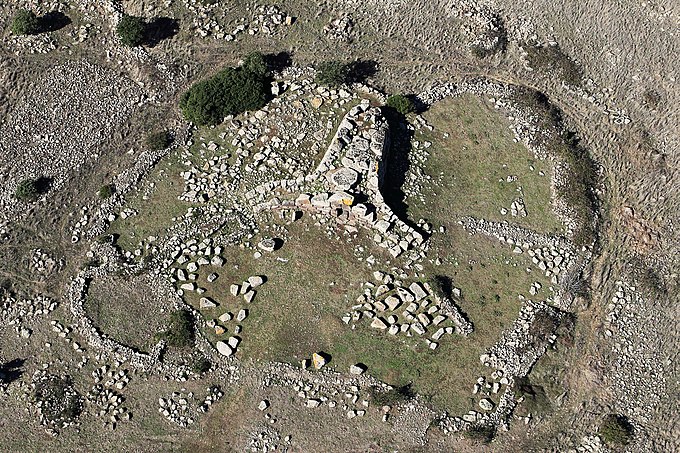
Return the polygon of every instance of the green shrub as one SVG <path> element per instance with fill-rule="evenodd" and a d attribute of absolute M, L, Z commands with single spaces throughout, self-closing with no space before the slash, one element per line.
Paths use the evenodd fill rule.
<path fill-rule="evenodd" d="M 39 187 L 37 179 L 27 179 L 20 182 L 17 187 L 15 193 L 16 198 L 25 201 L 32 201 L 36 199 L 40 193 Z"/>
<path fill-rule="evenodd" d="M 210 370 L 211 366 L 211 362 L 204 357 L 199 357 L 192 362 L 191 366 L 192 370 L 197 374 L 201 374 L 206 372 Z"/>
<path fill-rule="evenodd" d="M 633 436 L 633 428 L 627 418 L 621 415 L 614 414 L 610 414 L 605 417 L 600 427 L 599 432 L 600 437 L 608 444 L 621 445 L 625 445 L 629 444 Z"/>
<path fill-rule="evenodd" d="M 350 65 L 339 61 L 330 61 L 321 63 L 317 66 L 316 83 L 333 87 L 341 85 L 347 82 L 350 70 Z"/>
<path fill-rule="evenodd" d="M 495 17 L 492 21 L 488 30 L 483 34 L 482 39 L 486 42 L 491 43 L 491 46 L 485 46 L 481 44 L 478 44 L 471 47 L 471 52 L 478 58 L 483 59 L 494 55 L 501 52 L 506 52 L 508 42 L 507 31 L 501 17 Z"/>
<path fill-rule="evenodd" d="M 265 77 L 268 71 L 267 63 L 266 63 L 264 55 L 260 52 L 252 52 L 245 58 L 242 66 L 243 70 L 260 77 Z"/>
<path fill-rule="evenodd" d="M 226 115 L 234 115 L 250 110 L 258 110 L 266 104 L 268 94 L 265 79 L 262 74 L 251 72 L 245 67 L 238 68 L 227 68 L 221 71 L 212 78 L 196 83 L 181 97 L 180 108 L 186 119 L 198 125 L 215 125 L 220 123 Z"/>
<path fill-rule="evenodd" d="M 401 402 L 403 402 L 415 396 L 410 384 L 398 387 L 394 387 L 388 391 L 383 391 L 378 387 L 374 386 L 369 388 L 369 394 L 374 405 L 381 406 L 393 406 Z"/>
<path fill-rule="evenodd" d="M 99 190 L 99 197 L 102 199 L 106 199 L 111 197 L 115 191 L 115 187 L 111 184 L 106 184 L 108 185 L 103 185 Z"/>
<path fill-rule="evenodd" d="M 40 33 L 41 29 L 40 24 L 40 20 L 33 11 L 23 9 L 18 10 L 13 19 L 11 26 L 11 30 L 14 35 L 31 35 Z"/>
<path fill-rule="evenodd" d="M 412 99 L 402 94 L 395 94 L 397 95 L 390 96 L 387 100 L 386 105 L 392 108 L 398 112 L 404 115 L 411 113 L 415 111 L 415 105 Z"/>
<path fill-rule="evenodd" d="M 193 345 L 195 339 L 194 322 L 191 313 L 187 310 L 180 310 L 172 313 L 170 317 L 170 328 L 160 336 L 168 342 L 168 345 L 176 347 L 185 347 Z"/>
<path fill-rule="evenodd" d="M 167 131 L 162 131 L 160 132 L 152 133 L 147 136 L 145 141 L 146 145 L 150 150 L 154 150 L 156 151 L 165 149 L 169 147 L 172 142 L 172 138 L 171 134 Z"/>
<path fill-rule="evenodd" d="M 579 227 L 572 234 L 572 240 L 579 247 L 589 245 L 596 239 L 594 220 L 596 215 L 597 201 L 593 188 L 597 182 L 598 178 L 595 163 L 590 158 L 586 149 L 581 146 L 576 136 L 565 128 L 560 110 L 554 106 L 544 94 L 532 89 L 517 89 L 515 96 L 516 101 L 532 112 L 537 120 L 537 128 L 541 131 L 534 140 L 533 144 L 542 146 L 567 165 L 557 188 L 558 192 L 573 211 Z"/>
<path fill-rule="evenodd" d="M 122 44 L 126 46 L 133 47 L 141 45 L 144 40 L 146 26 L 144 21 L 142 18 L 125 14 L 122 18 L 116 29 Z"/>
<path fill-rule="evenodd" d="M 453 287 L 453 283 L 451 278 L 447 276 L 443 275 L 434 275 L 428 282 L 430 288 L 436 296 L 443 299 L 450 298 L 452 293 Z"/>
<path fill-rule="evenodd" d="M 495 438 L 496 430 L 494 426 L 481 424 L 476 424 L 467 429 L 463 431 L 463 435 L 467 438 L 471 440 L 476 443 L 487 444 L 491 442 Z"/>

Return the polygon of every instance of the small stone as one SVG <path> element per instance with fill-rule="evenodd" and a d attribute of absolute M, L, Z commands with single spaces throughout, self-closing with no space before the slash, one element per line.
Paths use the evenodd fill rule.
<path fill-rule="evenodd" d="M 320 353 L 314 353 L 312 356 L 312 362 L 315 369 L 320 369 L 327 364 L 327 358 L 323 355 Z"/>
<path fill-rule="evenodd" d="M 493 409 L 495 405 L 490 399 L 486 398 L 485 398 L 479 401 L 479 403 L 480 408 L 484 410 L 489 411 L 493 410 Z"/>
<path fill-rule="evenodd" d="M 226 343 L 222 341 L 219 341 L 216 343 L 216 347 L 218 351 L 219 352 L 223 355 L 228 357 L 232 355 L 233 355 L 234 352 L 232 348 Z"/>
<path fill-rule="evenodd" d="M 350 373 L 354 375 L 360 375 L 364 373 L 366 369 L 366 366 L 362 364 L 356 364 L 350 366 Z"/>

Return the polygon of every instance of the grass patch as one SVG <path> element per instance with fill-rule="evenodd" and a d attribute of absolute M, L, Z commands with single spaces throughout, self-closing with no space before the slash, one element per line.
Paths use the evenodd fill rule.
<path fill-rule="evenodd" d="M 552 211 L 550 203 L 550 170 L 548 162 L 536 160 L 524 146 L 515 142 L 507 120 L 474 95 L 465 95 L 438 103 L 423 115 L 434 127 L 434 131 L 415 135 L 417 140 L 432 142 L 424 169 L 427 174 L 441 181 L 428 193 L 424 194 L 425 204 L 418 199 L 409 200 L 409 217 L 416 220 L 420 217 L 431 218 L 430 213 L 444 212 L 457 218 L 467 215 L 498 221 L 507 220 L 541 232 L 561 232 L 563 227 Z M 513 200 L 522 197 L 527 213 L 527 217 L 500 214 L 503 207 L 509 211 Z M 516 181 L 508 182 L 508 176 L 516 177 Z M 541 170 L 545 176 L 538 175 Z"/>
<path fill-rule="evenodd" d="M 504 288 L 523 275 L 519 268 L 513 268 L 518 274 L 509 273 L 507 279 L 500 278 L 495 287 L 482 286 L 480 290 L 470 293 L 472 302 L 464 304 L 463 308 L 479 329 L 466 339 L 455 335 L 445 337 L 436 351 L 430 351 L 422 338 L 396 337 L 369 327 L 368 320 L 359 321 L 355 330 L 342 322 L 341 316 L 348 311 L 361 291 L 361 282 L 372 280 L 372 270 L 364 263 L 359 263 L 353 254 L 354 245 L 360 244 L 377 255 L 383 252 L 357 238 L 352 245 L 324 236 L 320 229 L 304 218 L 288 227 L 290 236 L 279 251 L 255 260 L 251 252 L 235 247 L 226 249 L 223 254 L 229 262 L 222 268 L 205 267 L 199 274 L 198 285 L 209 290 L 203 295 L 214 298 L 221 306 L 201 311 L 207 319 L 214 319 L 224 312 L 237 313 L 242 307 L 249 310 L 249 317 L 241 323 L 243 330 L 239 335 L 243 340 L 236 354 L 244 358 L 282 361 L 297 365 L 315 352 L 324 351 L 332 356 L 329 365 L 341 372 L 348 372 L 350 365 L 361 362 L 367 365 L 369 373 L 398 388 L 410 385 L 412 391 L 423 395 L 436 405 L 456 413 L 469 410 L 471 406 L 470 390 L 473 380 L 489 371 L 479 362 L 479 357 L 513 321 L 519 309 L 517 297 Z M 268 280 L 258 291 L 254 301 L 247 305 L 242 297 L 230 296 L 229 288 L 232 283 L 239 283 L 254 274 L 266 275 Z M 210 330 L 209 335 L 213 341 L 227 338 L 238 323 L 231 321 L 222 324 L 228 332 L 218 337 Z M 484 253 L 498 253 L 492 242 L 484 240 L 481 255 L 485 262 Z M 188 293 L 187 300 L 197 308 L 200 296 Z M 218 280 L 209 284 L 205 279 L 211 271 L 219 274 Z M 486 266 L 487 272 L 498 272 L 494 266 Z M 481 296 L 489 300 L 483 304 L 476 303 Z M 497 292 L 501 295 L 498 301 L 492 298 Z M 474 249 L 475 257 L 479 259 L 479 249 Z M 485 272 L 480 279 L 490 279 Z M 479 269 L 475 268 L 469 273 L 476 274 Z"/>
<path fill-rule="evenodd" d="M 629 444 L 633 436 L 633 427 L 625 416 L 614 414 L 609 414 L 604 419 L 600 427 L 599 432 L 600 437 L 608 444 L 621 446 Z"/>
<path fill-rule="evenodd" d="M 181 163 L 177 155 L 173 154 L 166 162 L 158 165 L 156 170 L 145 180 L 155 184 L 153 191 L 149 196 L 144 196 L 143 189 L 129 196 L 125 207 L 137 211 L 137 215 L 131 216 L 124 219 L 119 216 L 110 226 L 108 234 L 118 234 L 117 243 L 123 250 L 132 250 L 137 247 L 140 241 L 145 240 L 150 236 L 160 237 L 164 234 L 169 226 L 173 224 L 172 217 L 181 217 L 192 204 L 177 199 L 184 189 L 184 182 L 178 173 L 186 169 Z"/>
<path fill-rule="evenodd" d="M 119 277 L 107 277 L 94 280 L 90 286 L 85 304 L 85 310 L 99 329 L 115 340 L 141 351 L 147 351 L 154 345 L 154 334 L 160 330 L 167 318 L 164 314 L 158 310 L 158 302 L 148 286 L 134 278 L 130 280 L 125 280 Z M 141 318 L 145 320 L 143 328 L 139 325 Z M 149 314 L 152 309 L 154 313 L 153 317 Z"/>

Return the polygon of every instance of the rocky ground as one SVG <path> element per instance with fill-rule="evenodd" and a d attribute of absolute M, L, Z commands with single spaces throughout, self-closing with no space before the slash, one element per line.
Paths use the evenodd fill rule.
<path fill-rule="evenodd" d="M 679 451 L 677 350 L 678 180 L 677 52 L 680 10 L 674 2 L 582 2 L 556 6 L 549 2 L 383 0 L 270 4 L 189 0 L 148 2 L 70 0 L 20 3 L 41 15 L 61 13 L 58 27 L 34 36 L 13 36 L 9 26 L 18 4 L 1 4 L 0 97 L 0 204 L 0 421 L 3 451 L 470 451 Z M 211 127 L 197 127 L 184 121 L 175 105 L 185 88 L 254 50 L 278 56 L 268 105 Z M 140 15 L 157 25 L 146 47 L 124 48 L 113 31 L 124 12 Z M 328 59 L 352 60 L 356 80 L 336 89 L 317 85 L 313 65 Z M 625 417 L 633 434 L 627 446 L 610 442 L 602 425 L 608 413 Z M 383 107 L 388 94 L 412 93 L 419 111 L 395 120 Z M 588 192 L 597 200 L 591 212 L 575 187 L 584 162 L 594 162 Z M 44 188 L 35 202 L 20 201 L 14 195 L 22 179 L 40 177 Z M 175 140 L 165 149 L 151 150 L 143 143 L 148 131 L 169 129 Z M 188 345 L 162 333 L 183 322 L 196 333 Z M 568 129 L 581 141 L 578 149 L 556 131 Z M 116 188 L 108 199 L 97 194 L 108 183 Z"/>

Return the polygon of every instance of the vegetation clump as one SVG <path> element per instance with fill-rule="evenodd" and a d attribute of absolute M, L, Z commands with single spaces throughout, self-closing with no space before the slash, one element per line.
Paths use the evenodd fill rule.
<path fill-rule="evenodd" d="M 410 384 L 409 384 L 397 387 L 394 387 L 387 391 L 382 391 L 379 387 L 375 386 L 370 387 L 369 392 L 373 404 L 380 406 L 392 406 L 405 401 L 415 396 L 415 393 Z"/>
<path fill-rule="evenodd" d="M 127 14 L 123 16 L 116 29 L 119 38 L 122 44 L 126 46 L 133 47 L 139 46 L 143 43 L 146 29 L 146 25 L 144 21 L 141 17 L 132 16 Z"/>
<path fill-rule="evenodd" d="M 450 298 L 452 294 L 453 290 L 453 283 L 451 278 L 447 276 L 443 275 L 434 275 L 429 281 L 428 283 L 430 287 L 434 294 L 440 298 L 445 299 Z"/>
<path fill-rule="evenodd" d="M 522 104 L 534 114 L 538 122 L 537 127 L 541 132 L 534 140 L 534 144 L 549 150 L 562 164 L 561 176 L 555 188 L 570 210 L 570 216 L 576 220 L 576 224 L 572 234 L 572 240 L 578 246 L 588 246 L 595 240 L 596 212 L 597 201 L 594 188 L 598 178 L 595 164 L 590 158 L 585 148 L 581 146 L 577 136 L 565 128 L 560 110 L 554 106 L 544 94 L 532 89 L 518 89 L 515 96 L 518 103 Z"/>
<path fill-rule="evenodd" d="M 227 68 L 221 71 L 211 78 L 197 83 L 190 88 L 180 99 L 180 108 L 186 119 L 198 125 L 217 125 L 227 116 L 262 108 L 266 103 L 268 95 L 266 83 L 266 70 L 262 67 L 258 57 L 252 53 L 246 60 L 243 66 L 235 68 Z"/>
<path fill-rule="evenodd" d="M 12 20 L 11 30 L 14 35 L 33 35 L 41 32 L 40 20 L 34 12 L 26 9 L 19 9 Z"/>
<path fill-rule="evenodd" d="M 115 191 L 115 188 L 113 184 L 107 184 L 102 186 L 99 190 L 98 194 L 101 199 L 106 199 L 111 197 Z"/>
<path fill-rule="evenodd" d="M 197 374 L 205 373 L 209 371 L 211 367 L 211 363 L 207 358 L 203 357 L 199 357 L 194 360 L 191 364 L 192 371 L 193 371 Z"/>
<path fill-rule="evenodd" d="M 411 113 L 415 111 L 415 105 L 412 99 L 402 94 L 398 94 L 391 96 L 387 99 L 386 106 L 390 107 L 398 112 L 403 115 Z"/>
<path fill-rule="evenodd" d="M 42 191 L 40 185 L 39 177 L 38 179 L 25 179 L 18 184 L 14 194 L 19 200 L 26 201 L 34 201 Z"/>
<path fill-rule="evenodd" d="M 527 45 L 524 46 L 527 53 L 527 59 L 531 67 L 543 70 L 550 74 L 556 75 L 569 85 L 576 86 L 581 86 L 583 82 L 583 74 L 580 66 L 576 63 L 567 55 L 562 50 L 558 45 L 547 45 L 541 46 Z"/>
<path fill-rule="evenodd" d="M 169 147 L 172 142 L 172 138 L 171 134 L 167 131 L 159 131 L 161 132 L 150 133 L 146 138 L 145 142 L 147 147 L 151 150 L 157 151 L 165 149 Z"/>
<path fill-rule="evenodd" d="M 170 325 L 169 329 L 161 334 L 160 338 L 165 339 L 170 346 L 177 347 L 185 347 L 193 345 L 195 338 L 195 334 L 193 318 L 191 314 L 188 310 L 180 310 L 172 313 L 170 317 Z"/>
<path fill-rule="evenodd" d="M 476 424 L 467 429 L 463 431 L 464 436 L 469 439 L 476 443 L 481 444 L 488 444 L 495 438 L 496 430 L 494 426 L 482 424 Z"/>
<path fill-rule="evenodd" d="M 52 375 L 47 375 L 39 380 L 35 385 L 33 394 L 33 398 L 37 404 L 39 404 L 40 411 L 47 421 L 58 426 L 63 426 L 68 423 L 73 421 L 79 416 L 82 411 L 82 398 L 74 388 L 69 378 Z"/>
<path fill-rule="evenodd" d="M 633 436 L 633 427 L 625 416 L 614 414 L 609 414 L 604 419 L 599 430 L 599 435 L 607 444 L 620 445 L 620 446 L 629 444 Z"/>
<path fill-rule="evenodd" d="M 483 41 L 471 46 L 471 53 L 478 58 L 482 59 L 490 57 L 498 53 L 506 52 L 508 42 L 507 31 L 501 17 L 495 17 L 491 22 L 489 27 L 481 37 Z"/>
<path fill-rule="evenodd" d="M 322 85 L 334 87 L 344 84 L 348 81 L 350 70 L 350 65 L 336 60 L 320 63 L 317 67 L 316 82 Z"/>
<path fill-rule="evenodd" d="M 265 56 L 260 52 L 253 52 L 246 56 L 243 63 L 241 67 L 247 72 L 254 75 L 261 77 L 265 77 L 268 72 L 268 65 L 266 61 Z"/>

